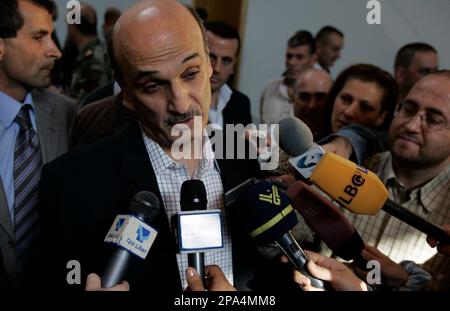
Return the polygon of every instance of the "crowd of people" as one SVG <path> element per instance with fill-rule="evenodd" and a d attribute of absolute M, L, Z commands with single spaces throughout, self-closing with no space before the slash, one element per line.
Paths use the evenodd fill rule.
<path fill-rule="evenodd" d="M 90 4 L 81 4 L 81 24 L 68 25 L 68 35 L 64 47 L 60 48 L 53 25 L 56 10 L 53 0 L 5 0 L 0 10 L 0 288 L 55 288 L 103 290 L 100 278 L 110 255 L 110 248 L 103 240 L 116 216 L 127 213 L 133 196 L 140 191 L 153 191 L 162 206 L 153 224 L 159 232 L 147 258 L 131 264 L 122 283 L 107 290 L 141 290 L 170 293 L 182 290 L 316 290 L 308 277 L 292 269 L 286 257 L 261 251 L 237 228 L 235 218 L 239 216 L 239 206 L 225 206 L 224 193 L 250 178 L 277 179 L 292 182 L 299 177 L 289 164 L 287 155 L 281 152 L 279 168 L 272 171 L 263 171 L 257 158 L 175 158 L 172 147 L 177 138 L 172 129 L 183 126 L 193 129 L 195 119 L 200 117 L 202 130 L 209 124 L 220 131 L 230 124 L 246 126 L 253 123 L 249 98 L 231 85 L 242 43 L 239 32 L 226 22 L 202 20 L 194 11 L 173 0 L 141 0 L 122 13 L 116 7 L 106 10 L 102 41 L 97 32 L 97 13 Z M 297 30 L 287 42 L 284 72 L 261 90 L 260 123 L 275 124 L 287 117 L 297 117 L 310 127 L 315 140 L 328 152 L 336 153 L 366 167 L 378 175 L 388 190 L 390 199 L 442 228 L 450 235 L 450 70 L 440 70 L 437 49 L 426 43 L 409 43 L 399 50 L 394 61 L 394 76 L 373 64 L 353 64 L 333 78 L 329 70 L 339 59 L 347 37 L 337 27 L 325 26 L 315 36 L 307 30 Z M 450 247 L 382 211 L 375 216 L 363 216 L 343 211 L 367 244 L 362 256 L 367 260 L 377 260 L 381 266 L 381 284 L 369 284 L 366 280 L 367 271 L 336 258 L 312 230 L 295 235 L 309 257 L 308 269 L 311 275 L 328 282 L 335 290 L 450 290 Z M 207 208 L 221 210 L 224 220 L 222 251 L 205 253 L 208 283 L 188 264 L 187 255 L 177 251 L 172 219 L 180 210 L 180 190 L 183 182 L 191 179 L 204 181 L 208 198 Z M 82 263 L 81 284 L 73 285 L 67 283 L 67 263 L 72 260 Z M 214 154 L 208 135 L 203 135 L 203 154 Z"/>

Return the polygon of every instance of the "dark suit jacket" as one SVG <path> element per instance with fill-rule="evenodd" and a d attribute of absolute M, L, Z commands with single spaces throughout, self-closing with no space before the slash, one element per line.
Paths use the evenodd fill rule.
<path fill-rule="evenodd" d="M 83 146 L 94 143 L 117 132 L 136 119 L 134 112 L 126 108 L 122 103 L 122 97 L 121 93 L 115 96 L 113 95 L 90 104 L 79 110 L 73 123 L 70 139 L 70 150 L 77 149 Z"/>
<path fill-rule="evenodd" d="M 37 126 L 43 161 L 45 163 L 52 161 L 57 157 L 67 152 L 69 131 L 74 115 L 75 109 L 75 105 L 74 101 L 65 96 L 48 91 L 44 89 L 35 89 L 32 93 L 33 102 L 34 102 Z M 16 267 L 16 254 L 15 254 L 13 225 L 10 220 L 6 197 L 1 179 L 0 180 L 0 287 L 5 286 L 9 287 L 18 285 L 16 283 L 18 277 Z"/>
<path fill-rule="evenodd" d="M 138 123 L 134 122 L 122 131 L 96 143 L 66 155 L 45 166 L 40 188 L 41 216 L 41 232 L 40 271 L 44 271 L 45 279 L 51 287 L 67 287 L 66 276 L 69 271 L 66 267 L 68 260 L 78 260 L 81 265 L 83 285 L 88 273 L 94 272 L 101 275 L 109 256 L 109 250 L 103 241 L 117 214 L 127 213 L 132 198 L 137 192 L 145 190 L 153 192 L 162 201 L 156 178 L 143 141 Z M 125 278 L 134 290 L 149 290 L 168 293 L 180 290 L 181 286 L 175 254 L 175 241 L 169 230 L 169 225 L 163 204 L 161 204 L 160 212 L 154 224 L 159 228 L 159 233 L 145 261 L 137 260 L 130 268 Z M 256 174 L 259 166 L 256 161 L 242 160 L 218 161 L 221 169 L 225 191 Z"/>
<path fill-rule="evenodd" d="M 223 111 L 224 124 L 242 124 L 245 126 L 252 123 L 252 119 L 250 111 L 251 107 L 249 98 L 246 95 L 234 89 L 231 97 Z"/>

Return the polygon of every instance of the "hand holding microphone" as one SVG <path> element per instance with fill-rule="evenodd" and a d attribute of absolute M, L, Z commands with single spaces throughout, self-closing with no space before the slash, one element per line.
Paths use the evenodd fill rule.
<path fill-rule="evenodd" d="M 333 153 L 326 153 L 321 147 L 314 144 L 311 131 L 301 120 L 294 118 L 286 118 L 280 121 L 280 147 L 286 152 L 292 156 L 289 161 L 293 166 L 305 179 L 309 180 L 345 208 L 355 213 L 369 215 L 374 215 L 381 209 L 411 226 L 446 244 L 450 244 L 450 237 L 440 228 L 396 203 L 388 199 L 388 191 L 378 176 L 371 171 Z"/>
<path fill-rule="evenodd" d="M 305 250 L 306 253 L 310 259 L 307 265 L 310 272 L 313 276 L 322 280 L 330 282 L 330 283 L 334 290 L 339 291 L 367 291 L 367 285 L 352 272 L 346 265 L 335 260 L 321 255 L 317 253 Z M 306 291 L 319 291 L 323 290 L 312 285 L 309 278 L 298 271 L 294 271 L 294 281 L 302 287 Z M 284 258 L 285 263 L 288 258 Z"/>
<path fill-rule="evenodd" d="M 194 268 L 190 267 L 186 268 L 186 277 L 188 285 L 187 291 L 236 291 L 236 288 L 229 283 L 220 267 L 213 265 L 205 267 L 206 279 L 203 279 Z"/>
<path fill-rule="evenodd" d="M 122 281 L 122 283 L 118 284 L 113 287 L 107 288 L 103 288 L 101 284 L 101 277 L 94 273 L 92 273 L 87 276 L 85 291 L 112 291 L 114 292 L 121 291 L 125 292 L 130 291 L 130 286 L 128 282 L 126 281 Z"/>
<path fill-rule="evenodd" d="M 442 243 L 438 240 L 430 236 L 427 236 L 427 241 L 428 243 L 432 248 L 437 247 L 439 253 L 444 254 L 442 255 L 449 256 L 450 258 L 450 243 Z M 445 224 L 447 225 L 443 225 L 442 228 L 450 238 L 450 224 Z"/>
<path fill-rule="evenodd" d="M 323 282 L 311 276 L 307 270 L 306 264 L 309 259 L 293 237 L 290 231 L 298 222 L 297 218 L 288 198 L 283 192 L 279 191 L 277 187 L 270 182 L 264 181 L 250 186 L 240 194 L 236 205 L 239 209 L 239 216 L 237 220 L 258 246 L 263 246 L 275 242 L 286 255 L 294 266 L 296 268 L 311 279 L 311 284 L 318 288 L 324 288 Z"/>
<path fill-rule="evenodd" d="M 104 241 L 116 247 L 113 251 L 110 259 L 102 276 L 101 282 L 102 288 L 111 288 L 122 282 L 124 276 L 133 260 L 139 258 L 144 261 L 157 235 L 158 231 L 149 225 L 156 217 L 159 212 L 159 200 L 153 193 L 146 191 L 142 191 L 135 195 L 130 205 L 130 209 L 131 215 L 119 215 L 118 214 Z"/>

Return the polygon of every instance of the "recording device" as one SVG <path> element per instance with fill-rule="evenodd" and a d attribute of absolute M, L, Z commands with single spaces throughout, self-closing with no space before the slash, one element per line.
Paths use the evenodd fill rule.
<path fill-rule="evenodd" d="M 366 269 L 367 263 L 363 258 L 361 254 L 365 247 L 364 243 L 359 234 L 338 207 L 322 196 L 310 186 L 301 181 L 297 181 L 290 186 L 285 194 L 290 198 L 294 208 L 302 215 L 308 225 L 328 246 L 336 255 L 348 261 L 353 260 L 358 267 Z"/>
<path fill-rule="evenodd" d="M 204 252 L 209 251 L 217 251 L 223 248 L 223 228 L 222 215 L 220 210 L 207 210 L 207 197 L 204 183 L 200 180 L 187 180 L 182 184 L 180 198 L 181 212 L 177 214 L 176 218 L 178 243 L 180 253 L 187 253 L 189 266 L 195 268 L 204 281 L 205 276 L 205 265 Z"/>
<path fill-rule="evenodd" d="M 310 180 L 315 185 L 330 196 L 333 199 L 345 208 L 357 214 L 374 215 L 381 209 L 409 225 L 426 234 L 444 243 L 450 243 L 450 238 L 442 229 L 393 201 L 388 198 L 388 191 L 378 176 L 371 171 L 333 153 L 326 153 L 319 162 L 312 173 Z"/>
<path fill-rule="evenodd" d="M 279 123 L 280 140 L 279 145 L 289 156 L 290 154 L 289 162 L 300 174 L 305 180 L 310 177 L 315 167 L 326 152 L 318 145 L 314 143 L 312 133 L 308 126 L 298 118 L 289 117 L 281 120 Z"/>
<path fill-rule="evenodd" d="M 149 225 L 155 218 L 159 212 L 160 206 L 158 198 L 153 193 L 146 191 L 142 191 L 135 195 L 130 205 L 130 215 L 118 215 L 105 238 L 105 242 L 116 246 L 102 276 L 102 288 L 108 288 L 113 287 L 121 282 L 131 263 L 136 257 L 144 260 L 148 254 L 157 235 L 158 231 Z"/>
<path fill-rule="evenodd" d="M 311 276 L 307 269 L 306 265 L 309 259 L 292 235 L 290 231 L 298 222 L 296 215 L 288 197 L 276 187 L 273 183 L 266 181 L 261 182 L 251 185 L 239 195 L 235 205 L 239 207 L 240 216 L 237 220 L 244 229 L 258 246 L 263 246 L 275 242 L 290 260 L 297 270 L 301 272 L 310 279 L 313 286 L 319 288 L 324 288 L 324 282 Z"/>
<path fill-rule="evenodd" d="M 449 243 L 450 239 L 441 228 L 388 199 L 388 192 L 384 185 L 377 175 L 350 161 L 333 153 L 325 153 L 323 149 L 314 143 L 310 129 L 299 119 L 290 117 L 280 121 L 280 147 L 291 156 L 289 162 L 299 172 L 303 178 L 307 179 L 314 184 L 344 207 L 355 213 L 361 214 L 374 215 L 381 209 L 422 232 L 444 243 Z"/>

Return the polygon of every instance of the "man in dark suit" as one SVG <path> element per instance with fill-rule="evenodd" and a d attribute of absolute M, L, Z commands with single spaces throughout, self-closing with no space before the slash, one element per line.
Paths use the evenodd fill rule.
<path fill-rule="evenodd" d="M 194 131 L 199 125 L 201 134 L 207 125 L 211 94 L 210 78 L 212 70 L 208 55 L 205 33 L 198 19 L 177 1 L 155 0 L 138 2 L 121 16 L 114 31 L 111 58 L 116 78 L 122 89 L 123 101 L 130 103 L 138 119 L 118 133 L 60 158 L 44 168 L 40 194 L 42 227 L 41 244 L 41 269 L 50 287 L 69 287 L 66 276 L 71 271 L 65 267 L 70 260 L 76 260 L 80 262 L 83 286 L 87 275 L 92 272 L 101 275 L 110 256 L 108 247 L 104 245 L 103 240 L 117 214 L 128 213 L 131 200 L 136 193 L 144 190 L 154 192 L 161 204 L 160 212 L 153 223 L 159 230 L 156 240 L 145 260 L 138 260 L 130 266 L 124 280 L 129 282 L 131 290 L 145 290 L 168 293 L 181 290 L 186 284 L 185 271 L 187 267 L 186 255 L 177 254 L 170 219 L 180 210 L 179 195 L 181 184 L 187 179 L 200 179 L 205 183 L 208 199 L 208 209 L 220 209 L 227 215 L 224 205 L 224 192 L 258 173 L 257 160 L 216 160 L 208 157 L 194 158 L 191 154 L 176 161 L 172 146 L 178 137 L 171 134 L 173 129 L 178 129 L 190 136 L 192 142 L 199 138 L 206 143 L 208 136 L 191 134 L 187 129 Z M 224 251 L 205 254 L 206 264 L 220 265 L 229 281 L 233 281 L 236 258 L 232 252 L 236 245 L 231 240 L 228 224 L 224 228 Z M 212 149 L 205 144 L 202 154 L 211 155 Z"/>
<path fill-rule="evenodd" d="M 68 132 L 74 112 L 74 103 L 66 97 L 44 90 L 50 83 L 52 69 L 56 60 L 62 56 L 51 37 L 53 26 L 52 16 L 54 3 L 50 1 L 37 0 L 29 1 L 6 1 L 0 7 L 0 166 L 0 289 L 3 285 L 8 288 L 20 286 L 20 281 L 30 263 L 30 258 L 33 253 L 38 232 L 38 186 L 41 174 L 42 165 L 67 151 L 68 145 Z"/>
<path fill-rule="evenodd" d="M 223 128 L 228 124 L 242 124 L 245 126 L 253 122 L 250 111 L 251 107 L 249 98 L 241 92 L 231 89 L 227 83 L 234 72 L 240 48 L 240 37 L 237 31 L 229 24 L 222 22 L 208 22 L 205 25 L 208 40 L 209 54 L 213 72 L 210 80 L 212 94 L 211 105 L 209 113 L 209 123 L 218 125 Z"/>

